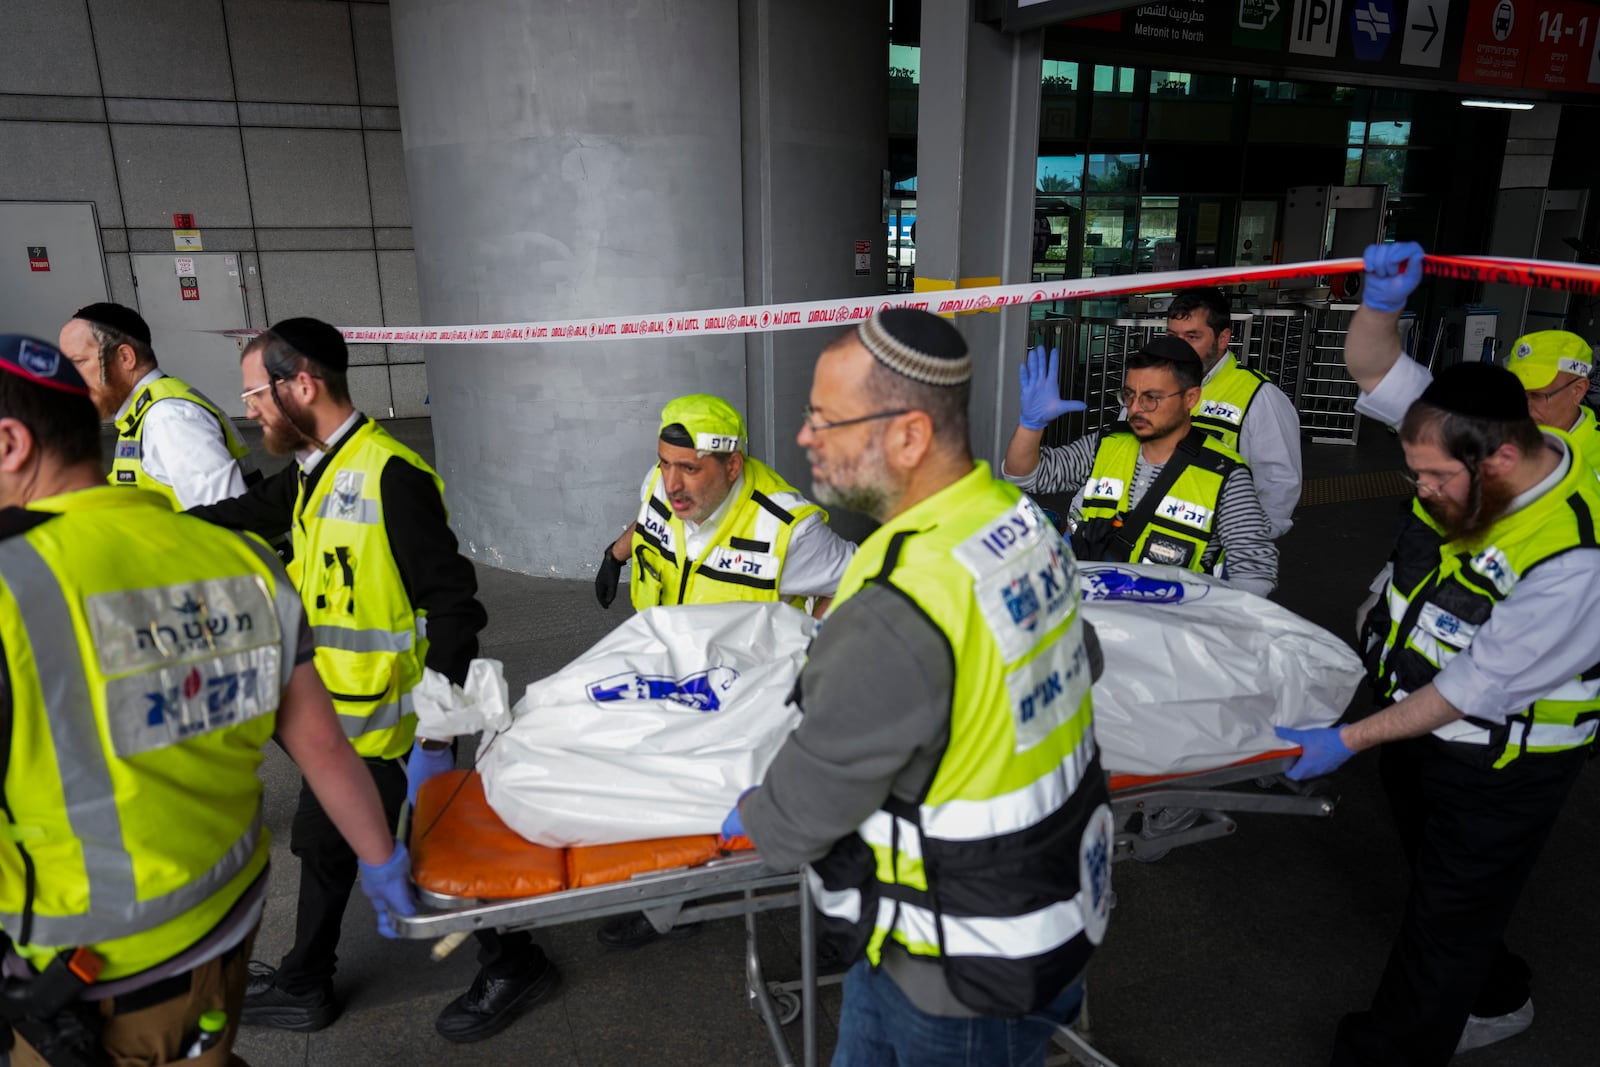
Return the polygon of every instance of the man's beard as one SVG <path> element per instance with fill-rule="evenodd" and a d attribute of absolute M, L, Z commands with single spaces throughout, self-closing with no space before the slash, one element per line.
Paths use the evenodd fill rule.
<path fill-rule="evenodd" d="M 1431 498 L 1421 500 L 1423 508 L 1443 530 L 1448 541 L 1475 544 L 1481 541 L 1492 525 L 1506 514 L 1516 493 L 1507 481 L 1497 478 L 1480 478 L 1474 473 L 1467 503 L 1459 508 L 1447 501 Z"/>
<path fill-rule="evenodd" d="M 888 513 L 890 502 L 887 467 L 883 460 L 881 437 L 876 437 L 857 455 L 835 466 L 831 477 L 813 477 L 813 494 L 819 503 L 843 508 L 865 514 L 881 521 Z M 807 451 L 808 462 L 816 465 L 815 453 Z"/>
<path fill-rule="evenodd" d="M 262 422 L 263 445 L 270 454 L 282 456 L 291 455 L 304 448 L 316 447 L 315 443 L 299 430 L 292 419 L 290 410 L 285 406 L 277 411 L 282 421 L 269 424 Z"/>

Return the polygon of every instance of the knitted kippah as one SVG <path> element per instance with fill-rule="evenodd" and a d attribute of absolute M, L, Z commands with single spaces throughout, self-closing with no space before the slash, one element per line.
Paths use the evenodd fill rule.
<path fill-rule="evenodd" d="M 1440 371 L 1419 398 L 1421 402 L 1462 417 L 1505 422 L 1523 420 L 1530 417 L 1525 392 L 1521 382 L 1510 371 L 1490 363 L 1473 362 L 1454 365 Z"/>
<path fill-rule="evenodd" d="M 318 319 L 307 317 L 298 317 L 281 321 L 271 326 L 267 332 L 275 335 L 307 358 L 329 370 L 343 372 L 348 369 L 348 349 L 340 332 L 334 327 Z"/>
<path fill-rule="evenodd" d="M 877 311 L 857 328 L 857 338 L 882 365 L 908 378 L 934 386 L 955 386 L 969 381 L 972 376 L 972 362 L 965 340 L 950 322 L 936 315 L 918 309 L 893 308 Z"/>

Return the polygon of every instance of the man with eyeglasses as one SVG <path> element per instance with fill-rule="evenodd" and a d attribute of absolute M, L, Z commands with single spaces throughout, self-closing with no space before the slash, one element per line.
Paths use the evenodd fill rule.
<path fill-rule="evenodd" d="M 1506 359 L 1506 366 L 1521 383 L 1526 395 L 1530 414 L 1539 425 L 1563 431 L 1591 467 L 1600 469 L 1600 427 L 1593 412 L 1583 402 L 1588 389 L 1588 376 L 1592 368 L 1592 349 L 1581 337 L 1568 331 L 1546 330 L 1527 334 L 1516 341 Z"/>
<path fill-rule="evenodd" d="M 826 512 L 803 497 L 766 464 L 745 454 L 746 434 L 743 418 L 725 399 L 707 394 L 692 394 L 669 401 L 661 413 L 656 463 L 640 485 L 641 506 L 635 522 L 604 550 L 595 583 L 597 600 L 604 609 L 614 602 L 622 569 L 631 561 L 630 598 L 638 611 L 658 605 L 815 598 L 814 614 L 822 615 L 856 548 L 828 527 Z M 607 921 L 596 934 L 606 948 L 632 949 L 666 937 L 692 936 L 699 926 L 685 923 L 662 935 L 642 913 Z M 805 423 L 826 430 L 807 408 Z"/>
<path fill-rule="evenodd" d="M 1201 399 L 1190 414 L 1196 426 L 1242 456 L 1247 463 L 1275 541 L 1293 526 L 1292 515 L 1300 495 L 1302 481 L 1300 427 L 1296 410 L 1288 397 L 1261 372 L 1240 367 L 1227 348 L 1232 338 L 1229 300 L 1222 291 L 1212 286 L 1179 290 L 1167 309 L 1167 331 L 1190 344 L 1205 366 Z"/>
<path fill-rule="evenodd" d="M 1188 342 L 1170 334 L 1155 338 L 1128 359 L 1120 397 L 1128 412 L 1127 422 L 1102 435 L 1092 433 L 1065 446 L 1041 448 L 1043 429 L 1054 419 L 1083 405 L 1062 399 L 1052 365 L 1041 348 L 1031 352 L 1021 368 L 1022 416 L 1007 449 L 1001 473 L 1029 493 L 1073 493 L 1073 551 L 1086 560 L 1158 563 L 1219 575 L 1237 588 L 1265 597 L 1276 585 L 1278 553 L 1247 463 L 1235 452 L 1195 427 L 1189 414 L 1201 396 L 1202 362 Z"/>
<path fill-rule="evenodd" d="M 1091 687 L 1095 667 L 1071 552 L 1037 507 L 970 454 L 968 408 L 974 360 L 953 324 L 923 310 L 886 309 L 830 341 L 817 361 L 809 398 L 817 410 L 800 431 L 818 499 L 865 513 L 882 523 L 855 555 L 794 692 L 805 713 L 756 788 L 728 815 L 723 834 L 748 832 L 764 861 L 779 871 L 805 867 L 828 940 L 851 965 L 844 982 L 834 1066 L 1042 1064 L 1055 1027 L 1071 1023 L 1082 1006 L 1082 971 L 1105 933 L 1110 914 L 1113 825 L 1094 739 Z"/>
<path fill-rule="evenodd" d="M 449 743 L 416 738 L 411 693 L 427 671 L 463 684 L 487 615 L 476 597 L 476 575 L 449 526 L 441 480 L 426 462 L 353 406 L 347 385 L 348 349 L 338 329 L 311 317 L 278 321 L 246 347 L 242 356 L 243 400 L 262 430 L 267 451 L 297 460 L 237 499 L 192 511 L 214 523 L 270 535 L 290 529 L 295 552 L 288 572 L 300 592 L 317 642 L 315 665 L 332 694 L 344 731 L 376 783 L 391 827 L 426 778 L 454 766 Z M 247 990 L 241 1022 L 305 1032 L 323 1029 L 340 1014 L 333 987 L 341 920 L 354 880 L 353 856 L 337 837 L 315 796 L 302 787 L 293 824 L 290 850 L 302 861 L 294 943 L 277 968 L 258 966 Z M 435 1028 L 447 1040 L 463 1042 L 483 1039 L 507 1027 L 519 1013 L 554 994 L 560 975 L 526 931 L 501 934 L 491 930 L 478 934 L 480 970 L 468 991 L 444 1007 Z"/>
<path fill-rule="evenodd" d="M 1278 732 L 1305 750 L 1288 775 L 1304 779 L 1331 772 L 1358 751 L 1381 745 L 1379 767 L 1412 880 L 1399 932 L 1369 1010 L 1344 1017 L 1336 1037 L 1333 1065 L 1445 1065 L 1454 1054 L 1515 1036 L 1533 1023 L 1530 970 L 1502 940 L 1523 886 L 1583 764 L 1592 752 L 1600 710 L 1600 559 L 1600 483 L 1566 436 L 1531 419 L 1523 382 L 1503 368 L 1479 362 L 1451 366 L 1435 376 L 1402 354 L 1397 318 L 1423 275 L 1423 249 L 1411 242 L 1368 247 L 1361 307 L 1351 320 L 1344 359 L 1361 392 L 1358 411 L 1396 427 L 1417 494 L 1363 626 L 1361 644 L 1380 711 L 1348 726 Z"/>
<path fill-rule="evenodd" d="M 115 303 L 94 303 L 78 309 L 60 331 L 59 346 L 85 380 L 101 417 L 114 423 L 118 433 L 109 481 L 114 485 L 156 492 L 176 510 L 212 503 L 240 495 L 261 476 L 229 420 L 209 399 L 185 382 L 160 370 L 147 324 L 135 310 Z"/>

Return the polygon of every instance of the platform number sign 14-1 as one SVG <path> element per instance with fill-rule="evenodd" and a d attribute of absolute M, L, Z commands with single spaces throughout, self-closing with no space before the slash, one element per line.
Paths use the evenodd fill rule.
<path fill-rule="evenodd" d="M 1538 33 L 1541 41 L 1552 46 L 1566 45 L 1586 51 L 1590 39 L 1589 35 L 1591 16 L 1586 15 L 1567 20 L 1567 13 L 1560 10 L 1541 10 L 1538 16 Z"/>

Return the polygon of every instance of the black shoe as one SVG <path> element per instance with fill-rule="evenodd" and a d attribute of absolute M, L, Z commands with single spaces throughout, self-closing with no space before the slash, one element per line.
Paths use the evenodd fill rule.
<path fill-rule="evenodd" d="M 494 978 L 481 968 L 468 991 L 454 1000 L 441 1012 L 436 1021 L 436 1030 L 442 1038 L 457 1043 L 468 1043 L 488 1038 L 508 1027 L 521 1012 L 552 997 L 560 985 L 560 973 L 552 962 L 546 960 L 526 974 L 508 978 Z"/>
<path fill-rule="evenodd" d="M 331 981 L 305 993 L 291 993 L 276 985 L 277 970 L 258 961 L 250 961 L 250 972 L 240 1019 L 242 1025 L 262 1026 L 300 1032 L 316 1032 L 330 1025 L 340 1015 L 340 1008 L 334 998 Z"/>
<path fill-rule="evenodd" d="M 699 932 L 699 924 L 678 925 L 665 933 L 658 932 L 644 913 L 635 913 L 613 919 L 603 924 L 597 931 L 597 940 L 606 948 L 624 950 L 638 948 L 661 939 L 679 939 L 689 937 Z"/>

